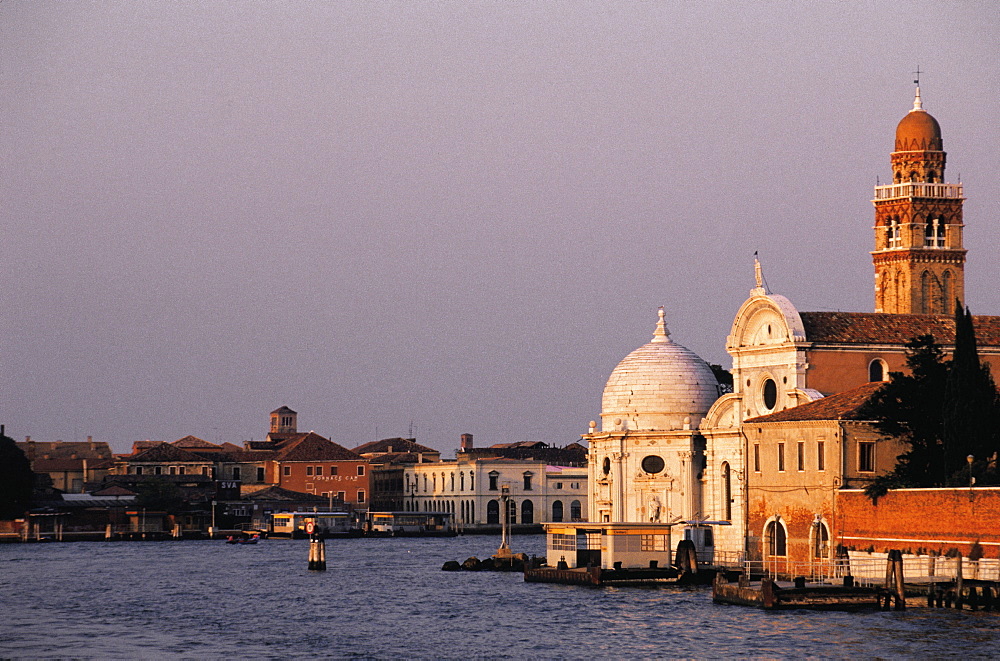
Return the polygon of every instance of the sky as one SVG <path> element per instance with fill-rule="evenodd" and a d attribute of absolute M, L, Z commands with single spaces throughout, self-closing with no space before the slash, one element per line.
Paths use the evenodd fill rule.
<path fill-rule="evenodd" d="M 16 440 L 105 440 L 121 453 L 138 440 L 172 441 L 189 434 L 214 442 L 262 439 L 270 411 L 285 404 L 299 412 L 299 430 L 313 430 L 349 448 L 380 438 L 409 435 L 449 456 L 466 432 L 480 445 L 529 439 L 562 445 L 575 441 L 599 415 L 603 384 L 619 360 L 650 339 L 662 304 L 673 339 L 711 362 L 732 366 L 724 346 L 734 315 L 754 285 L 753 254 L 758 250 L 768 286 L 803 310 L 873 311 L 872 186 L 889 180 L 895 125 L 911 109 L 918 65 L 924 106 L 942 125 L 948 180 L 965 184 L 966 294 L 973 314 L 1000 314 L 996 271 L 1000 242 L 1000 132 L 1000 6 L 992 2 L 426 2 L 0 2 L 0 422 Z"/>

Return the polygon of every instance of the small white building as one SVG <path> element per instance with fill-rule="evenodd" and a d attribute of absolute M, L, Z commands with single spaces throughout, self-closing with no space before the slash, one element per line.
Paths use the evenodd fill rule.
<path fill-rule="evenodd" d="M 468 458 L 461 456 L 455 460 L 406 466 L 403 473 L 405 510 L 415 512 L 451 512 L 458 529 L 501 525 L 500 506 L 501 485 L 509 486 L 510 522 L 516 527 L 533 526 L 546 522 L 562 522 L 585 521 L 587 514 L 587 468 L 551 465 L 541 460 L 498 458 Z"/>

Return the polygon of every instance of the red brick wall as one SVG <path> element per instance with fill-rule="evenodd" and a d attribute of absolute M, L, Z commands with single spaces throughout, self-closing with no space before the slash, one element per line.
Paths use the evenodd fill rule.
<path fill-rule="evenodd" d="M 967 556 L 975 542 L 980 542 L 986 558 L 1000 558 L 1000 488 L 977 488 L 972 490 L 958 489 L 909 489 L 892 491 L 879 499 L 875 505 L 862 491 L 841 491 L 836 494 L 837 542 L 862 551 L 871 547 L 880 552 L 891 549 L 945 553 L 953 549 Z"/>

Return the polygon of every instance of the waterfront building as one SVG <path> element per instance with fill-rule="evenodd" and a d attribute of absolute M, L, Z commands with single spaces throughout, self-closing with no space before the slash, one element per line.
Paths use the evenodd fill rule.
<path fill-rule="evenodd" d="M 416 443 L 415 439 L 406 439 L 397 437 L 366 443 L 353 449 L 355 453 L 369 461 L 371 496 L 370 510 L 381 512 L 403 511 L 404 507 L 404 468 L 408 465 L 417 463 L 440 462 L 440 452 L 426 446 Z"/>
<path fill-rule="evenodd" d="M 54 489 L 67 493 L 82 494 L 87 482 L 98 482 L 107 474 L 112 454 L 107 442 L 96 442 L 89 436 L 86 442 L 71 442 L 59 441 L 49 442 L 32 440 L 29 435 L 25 441 L 16 443 L 28 459 L 34 473 L 48 476 Z"/>
<path fill-rule="evenodd" d="M 403 467 L 404 511 L 419 512 L 450 512 L 459 530 L 499 526 L 501 522 L 501 495 L 503 486 L 509 486 L 509 521 L 517 528 L 536 527 L 544 521 L 585 521 L 587 509 L 587 470 L 585 466 L 563 466 L 536 459 L 513 459 L 500 456 L 474 455 L 459 452 L 456 460 L 408 465 Z"/>

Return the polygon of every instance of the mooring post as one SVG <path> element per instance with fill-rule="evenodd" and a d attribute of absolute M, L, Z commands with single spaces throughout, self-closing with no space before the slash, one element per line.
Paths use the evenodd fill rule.
<path fill-rule="evenodd" d="M 321 536 L 317 533 L 313 533 L 310 538 L 309 564 L 307 569 L 318 571 L 326 571 L 325 544 Z"/>
<path fill-rule="evenodd" d="M 905 610 L 905 593 L 902 552 L 899 550 L 891 550 L 889 556 L 892 566 L 893 577 L 895 593 L 897 597 L 895 607 L 896 610 Z"/>
<path fill-rule="evenodd" d="M 963 604 L 963 598 L 962 593 L 964 585 L 963 576 L 963 556 L 958 554 L 957 559 L 956 579 L 955 602 L 955 609 L 961 609 Z"/>

